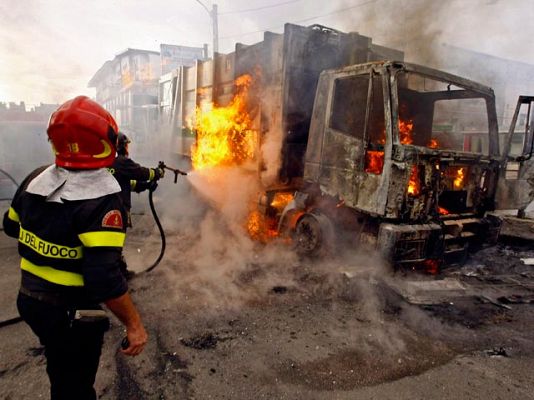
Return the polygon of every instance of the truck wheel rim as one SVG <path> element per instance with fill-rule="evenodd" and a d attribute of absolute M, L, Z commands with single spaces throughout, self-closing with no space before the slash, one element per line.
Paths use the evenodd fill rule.
<path fill-rule="evenodd" d="M 320 246 L 321 239 L 321 235 L 320 228 L 318 222 L 314 218 L 308 217 L 304 217 L 298 224 L 297 228 L 296 237 L 299 248 L 305 252 L 312 252 Z"/>

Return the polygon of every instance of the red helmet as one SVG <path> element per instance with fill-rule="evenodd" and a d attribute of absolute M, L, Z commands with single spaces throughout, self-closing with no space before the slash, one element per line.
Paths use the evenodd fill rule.
<path fill-rule="evenodd" d="M 58 166 L 75 169 L 95 169 L 110 166 L 115 158 L 118 130 L 118 126 L 110 113 L 97 103 L 85 96 L 79 96 L 62 104 L 50 117 L 47 132 L 56 156 L 55 162 Z"/>

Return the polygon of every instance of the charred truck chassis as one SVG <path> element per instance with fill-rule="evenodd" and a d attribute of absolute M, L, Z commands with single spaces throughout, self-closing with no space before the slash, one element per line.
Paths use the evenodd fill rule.
<path fill-rule="evenodd" d="M 380 251 L 384 258 L 399 266 L 421 267 L 435 272 L 440 264 L 462 262 L 468 251 L 497 240 L 501 222 L 499 218 L 486 214 L 493 209 L 499 169 L 498 134 L 493 91 L 489 88 L 456 76 L 414 65 L 398 62 L 374 62 L 323 72 L 319 80 L 307 144 L 302 185 L 298 188 L 294 199 L 282 212 L 279 228 L 291 233 L 297 248 L 301 253 L 316 254 L 333 249 L 339 241 L 348 240 L 372 245 Z"/>
<path fill-rule="evenodd" d="M 197 62 L 193 67 L 181 67 L 173 73 L 169 83 L 172 88 L 171 121 L 177 132 L 179 154 L 187 155 L 195 137 L 191 130 L 183 128 L 185 120 L 207 102 L 223 105 L 228 104 L 233 96 L 234 80 L 245 73 L 251 75 L 257 100 L 251 107 L 256 110 L 255 124 L 261 141 L 273 135 L 282 135 L 281 165 L 276 182 L 263 183 L 268 187 L 260 196 L 259 207 L 266 218 L 269 230 L 290 233 L 301 251 L 310 254 L 321 253 L 343 238 L 373 245 L 395 264 L 427 263 L 431 268 L 444 261 L 452 262 L 463 258 L 468 248 L 496 241 L 501 221 L 486 214 L 493 209 L 499 169 L 499 148 L 494 94 L 490 88 L 462 78 L 426 68 L 399 62 L 377 61 L 389 59 L 403 60 L 403 52 L 374 44 L 372 39 L 354 32 L 346 33 L 318 25 L 308 27 L 286 24 L 282 34 L 265 32 L 263 41 L 249 46 L 237 44 L 234 53 L 216 55 L 215 59 Z M 276 200 L 278 196 L 289 198 L 294 192 L 296 197 L 288 204 Z M 258 155 L 257 172 L 262 174 L 263 160 Z"/>

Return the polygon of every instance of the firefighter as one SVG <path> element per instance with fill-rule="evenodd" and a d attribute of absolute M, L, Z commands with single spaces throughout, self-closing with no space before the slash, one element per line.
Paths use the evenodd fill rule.
<path fill-rule="evenodd" d="M 117 156 L 112 166 L 109 170 L 117 180 L 121 188 L 121 197 L 127 213 L 126 223 L 128 227 L 132 227 L 131 218 L 131 190 L 135 191 L 136 193 L 140 193 L 150 188 L 155 189 L 157 180 L 164 176 L 164 170 L 160 168 L 150 168 L 144 167 L 129 158 L 128 144 L 132 141 L 123 133 L 119 131 L 117 145 Z M 124 255 L 121 258 L 121 270 L 128 281 L 135 276 L 135 272 L 129 270 Z"/>
<path fill-rule="evenodd" d="M 153 186 L 155 182 L 164 176 L 164 170 L 160 168 L 150 168 L 144 167 L 129 158 L 128 144 L 132 142 L 123 132 L 118 132 L 117 156 L 113 164 L 109 169 L 121 186 L 121 196 L 127 211 L 127 226 L 132 227 L 130 214 L 131 204 L 131 190 L 139 193 Z"/>
<path fill-rule="evenodd" d="M 121 351 L 126 355 L 135 356 L 142 352 L 147 340 L 147 335 L 139 314 L 130 297 L 126 281 L 120 271 L 121 252 L 125 237 L 126 212 L 120 197 L 120 186 L 106 168 L 114 162 L 118 128 L 110 113 L 85 96 L 79 96 L 61 105 L 51 116 L 47 131 L 55 156 L 55 164 L 35 170 L 23 181 L 3 219 L 4 231 L 10 236 L 18 238 L 18 247 L 21 258 L 21 284 L 17 304 L 20 315 L 38 337 L 45 350 L 52 400 L 73 399 L 96 399 L 94 384 L 103 342 L 104 332 L 109 328 L 109 321 L 99 304 L 104 303 L 125 326 L 129 345 Z"/>

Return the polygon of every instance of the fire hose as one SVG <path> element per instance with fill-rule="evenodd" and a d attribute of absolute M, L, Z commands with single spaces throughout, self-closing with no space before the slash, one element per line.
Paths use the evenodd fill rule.
<path fill-rule="evenodd" d="M 161 245 L 160 252 L 157 258 L 153 264 L 145 270 L 135 275 L 134 277 L 151 271 L 159 264 L 164 255 L 166 247 L 166 237 L 161 223 L 158 216 L 154 205 L 153 196 L 154 191 L 157 187 L 157 183 L 155 181 L 154 184 L 150 186 L 149 191 L 149 203 L 152 215 L 157 226 L 160 234 L 161 240 Z M 176 184 L 179 175 L 187 175 L 187 173 L 178 169 L 169 167 L 161 160 L 158 164 L 158 168 L 164 170 L 166 169 L 174 173 L 174 183 Z"/>
<path fill-rule="evenodd" d="M 153 194 L 157 187 L 157 183 L 155 181 L 154 184 L 149 187 L 149 203 L 152 215 L 157 226 L 160 234 L 161 240 L 161 245 L 160 252 L 157 258 L 153 264 L 145 270 L 141 272 L 134 275 L 134 278 L 141 275 L 149 272 L 153 270 L 159 264 L 163 257 L 165 252 L 166 246 L 166 237 L 163 228 L 156 211 L 153 200 Z M 186 176 L 187 173 L 178 169 L 169 167 L 162 161 L 158 162 L 158 167 L 164 170 L 166 169 L 174 173 L 174 183 L 177 184 L 178 175 L 182 175 Z M 130 345 L 127 337 L 123 337 L 120 346 L 123 350 L 128 348 Z"/>

